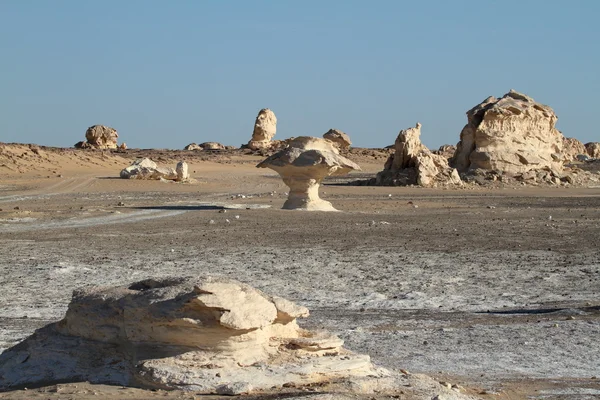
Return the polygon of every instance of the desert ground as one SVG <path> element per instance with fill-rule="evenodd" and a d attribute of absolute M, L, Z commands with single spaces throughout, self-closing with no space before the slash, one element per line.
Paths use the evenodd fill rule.
<path fill-rule="evenodd" d="M 30 336 L 34 330 L 62 318 L 74 289 L 87 286 L 120 284 L 157 276 L 213 274 L 230 277 L 309 307 L 312 316 L 300 322 L 307 328 L 322 328 L 338 334 L 352 351 L 369 354 L 376 365 L 427 374 L 483 398 L 585 399 L 600 396 L 600 187 L 507 187 L 492 189 L 474 186 L 458 189 L 354 186 L 343 183 L 372 175 L 382 168 L 387 151 L 358 151 L 348 156 L 364 169 L 344 179 L 328 180 L 321 188 L 321 197 L 332 202 L 341 212 L 310 212 L 281 210 L 287 188 L 274 171 L 254 168 L 264 157 L 233 152 L 218 153 L 158 150 L 105 151 L 43 148 L 24 145 L 0 145 L 0 288 L 0 352 Z M 0 398 L 78 399 L 95 398 L 194 398 L 193 393 L 155 392 L 83 383 L 74 383 L 0 393 Z M 182 183 L 118 179 L 119 171 L 141 155 L 171 166 L 180 160 L 187 160 L 194 183 Z"/>

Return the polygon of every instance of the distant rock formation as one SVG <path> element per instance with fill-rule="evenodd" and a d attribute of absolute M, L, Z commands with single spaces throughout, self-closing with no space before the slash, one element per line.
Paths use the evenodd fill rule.
<path fill-rule="evenodd" d="M 318 192 L 320 184 L 325 177 L 335 175 L 343 175 L 355 170 L 360 170 L 359 166 L 353 162 L 339 155 L 339 150 L 335 144 L 329 140 L 312 137 L 298 137 L 288 142 L 288 147 L 273 155 L 257 165 L 258 168 L 269 168 L 279 173 L 285 184 L 290 188 L 288 200 L 284 204 L 283 209 L 299 209 L 313 211 L 337 211 L 330 202 L 321 199 Z"/>
<path fill-rule="evenodd" d="M 117 140 L 119 135 L 115 129 L 113 128 L 101 125 L 95 125 L 88 128 L 85 135 L 87 141 L 83 142 L 79 142 L 74 146 L 77 148 L 110 149 L 117 149 L 118 147 Z"/>
<path fill-rule="evenodd" d="M 440 146 L 438 150 L 432 151 L 433 154 L 441 155 L 449 159 L 449 158 L 453 157 L 454 154 L 456 150 L 456 146 L 454 145 L 445 144 L 445 145 Z"/>
<path fill-rule="evenodd" d="M 200 144 L 192 143 L 191 143 L 184 147 L 184 150 L 188 150 L 191 151 L 196 150 L 200 151 L 205 150 L 223 150 L 227 149 L 227 147 L 220 143 L 216 142 L 205 142 Z"/>
<path fill-rule="evenodd" d="M 323 135 L 323 138 L 331 141 L 335 143 L 340 149 L 345 150 L 349 149 L 352 143 L 349 136 L 345 133 L 339 130 L 335 129 L 331 129 Z"/>
<path fill-rule="evenodd" d="M 563 136 L 555 127 L 557 117 L 551 107 L 536 102 L 525 95 L 512 90 L 500 99 L 491 96 L 467 112 L 468 122 L 461 132 L 457 149 L 450 163 L 461 172 L 478 169 L 514 174 L 545 168 L 560 171 L 562 167 L 562 159 Z"/>
<path fill-rule="evenodd" d="M 185 181 L 189 179 L 188 168 L 187 163 L 181 162 L 177 164 L 177 170 L 170 167 L 160 167 L 153 161 L 147 158 L 143 158 L 135 161 L 129 166 L 124 169 L 120 172 L 120 178 L 126 179 L 161 180 L 159 179 L 178 181 Z"/>
<path fill-rule="evenodd" d="M 415 127 L 400 131 L 394 145 L 395 151 L 388 159 L 384 166 L 384 170 L 378 173 L 372 184 L 386 186 L 418 185 L 426 187 L 433 187 L 441 185 L 458 185 L 462 183 L 457 171 L 449 167 L 447 157 L 432 153 L 420 142 L 421 126 L 418 122 Z"/>
<path fill-rule="evenodd" d="M 259 111 L 255 121 L 252 137 L 250 141 L 248 142 L 247 147 L 252 150 L 259 150 L 271 147 L 271 142 L 276 133 L 277 118 L 272 110 L 266 108 Z"/>
<path fill-rule="evenodd" d="M 590 142 L 585 144 L 585 148 L 588 156 L 596 159 L 600 158 L 600 143 L 598 142 Z"/>
<path fill-rule="evenodd" d="M 401 377 L 392 378 L 390 371 L 373 366 L 368 355 L 359 355 L 342 348 L 343 340 L 326 332 L 314 332 L 299 328 L 296 319 L 309 316 L 309 310 L 283 298 L 267 295 L 252 287 L 232 279 L 209 277 L 148 279 L 120 287 L 92 287 L 75 291 L 63 320 L 39 329 L 30 337 L 0 355 L 0 388 L 81 381 L 156 389 L 182 389 L 204 394 L 233 394 L 279 392 L 284 385 L 297 387 L 343 381 L 356 392 L 379 390 L 387 383 L 389 390 Z M 441 386 L 425 382 L 439 391 Z"/>
<path fill-rule="evenodd" d="M 191 143 L 184 147 L 184 150 L 192 151 L 197 150 L 203 150 L 203 148 L 197 144 L 195 143 Z"/>
<path fill-rule="evenodd" d="M 582 142 L 575 138 L 569 138 L 563 137 L 563 148 L 562 153 L 564 162 L 570 162 L 576 160 L 578 155 L 582 154 L 587 155 L 586 148 Z"/>
<path fill-rule="evenodd" d="M 204 150 L 225 150 L 226 148 L 223 144 L 216 142 L 205 142 L 198 145 Z"/>

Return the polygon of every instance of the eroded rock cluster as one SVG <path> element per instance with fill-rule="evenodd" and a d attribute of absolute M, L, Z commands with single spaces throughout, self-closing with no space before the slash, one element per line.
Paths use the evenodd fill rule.
<path fill-rule="evenodd" d="M 190 178 L 188 170 L 188 165 L 186 162 L 182 161 L 177 164 L 175 168 L 158 166 L 155 162 L 147 158 L 142 158 L 135 161 L 129 166 L 124 169 L 120 172 L 120 177 L 124 179 L 164 180 L 169 180 L 181 182 L 188 181 Z"/>
<path fill-rule="evenodd" d="M 330 202 L 324 200 L 319 197 L 319 186 L 325 177 L 337 175 L 344 175 L 354 170 L 361 170 L 357 164 L 340 155 L 338 147 L 330 140 L 312 137 L 297 137 L 289 142 L 287 147 L 258 164 L 257 168 L 269 168 L 279 173 L 284 182 L 290 189 L 288 198 L 283 207 L 285 209 L 297 209 L 313 211 L 337 211 Z"/>
<path fill-rule="evenodd" d="M 0 355 L 0 388 L 86 380 L 90 382 L 150 388 L 192 390 L 199 393 L 237 394 L 280 390 L 284 385 L 300 386 L 343 379 L 351 379 L 378 387 L 390 373 L 373 365 L 368 356 L 355 354 L 343 348 L 343 340 L 324 332 L 314 332 L 300 329 L 295 319 L 309 316 L 307 309 L 283 298 L 267 295 L 247 285 L 230 279 L 211 277 L 150 279 L 119 287 L 94 287 L 75 291 L 63 320 L 38 330 L 29 338 Z"/>
<path fill-rule="evenodd" d="M 415 127 L 400 131 L 394 146 L 395 151 L 386 162 L 383 171 L 379 172 L 372 183 L 377 185 L 390 186 L 418 185 L 426 187 L 433 187 L 451 185 L 458 185 L 462 183 L 457 171 L 449 166 L 447 156 L 433 153 L 422 144 L 420 138 L 422 124 L 417 123 Z"/>
<path fill-rule="evenodd" d="M 75 148 L 107 149 L 117 149 L 118 147 L 117 140 L 119 136 L 116 130 L 113 128 L 101 125 L 95 125 L 88 128 L 85 135 L 87 141 L 82 141 L 75 144 Z"/>

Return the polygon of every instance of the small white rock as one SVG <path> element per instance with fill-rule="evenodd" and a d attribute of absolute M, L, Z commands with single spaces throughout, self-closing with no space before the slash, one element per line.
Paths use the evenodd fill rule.
<path fill-rule="evenodd" d="M 241 217 L 239 215 L 235 215 L 235 219 L 239 219 Z"/>
<path fill-rule="evenodd" d="M 210 220 L 209 223 L 210 224 L 215 224 L 215 221 L 214 220 Z"/>

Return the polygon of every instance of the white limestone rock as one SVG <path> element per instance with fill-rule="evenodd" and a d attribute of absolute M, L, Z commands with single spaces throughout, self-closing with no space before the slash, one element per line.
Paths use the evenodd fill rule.
<path fill-rule="evenodd" d="M 555 128 L 557 117 L 553 110 L 548 106 L 535 102 L 532 98 L 512 90 L 500 99 L 490 97 L 467 112 L 468 122 L 461 132 L 457 149 L 450 163 L 461 172 L 478 169 L 503 173 L 514 174 L 546 168 L 553 170 L 562 170 L 563 135 Z"/>
<path fill-rule="evenodd" d="M 258 150 L 268 148 L 271 146 L 271 142 L 276 133 L 277 119 L 273 111 L 267 108 L 260 110 L 256 118 L 251 139 L 246 146 L 252 150 Z"/>
<path fill-rule="evenodd" d="M 337 147 L 329 140 L 312 137 L 297 137 L 289 142 L 288 147 L 273 155 L 257 165 L 258 168 L 269 168 L 279 173 L 285 183 L 290 189 L 288 198 L 283 207 L 285 209 L 296 209 L 314 211 L 337 211 L 329 202 L 321 199 L 318 192 L 320 184 L 325 177 L 335 175 L 344 175 L 354 170 L 360 170 L 360 166 L 340 155 Z"/>
<path fill-rule="evenodd" d="M 374 181 L 375 185 L 388 186 L 421 185 L 419 186 L 430 187 L 453 185 L 461 185 L 462 181 L 457 171 L 449 166 L 447 156 L 432 153 L 420 142 L 421 124 L 417 123 L 415 127 L 400 131 L 394 146 L 395 152 L 389 157 L 384 166 L 384 170 L 378 173 Z"/>
<path fill-rule="evenodd" d="M 328 333 L 316 333 L 299 328 L 295 316 L 308 316 L 308 310 L 287 300 L 271 297 L 245 284 L 225 278 L 208 277 L 176 278 L 149 279 L 120 287 L 94 287 L 75 291 L 64 319 L 38 330 L 30 337 L 0 355 L 0 388 L 83 381 L 149 388 L 192 390 L 198 393 L 239 394 L 253 392 L 276 392 L 286 385 L 300 386 L 351 379 L 355 381 L 378 381 L 389 377 L 389 371 L 374 367 L 368 356 L 355 354 L 341 347 L 344 341 Z"/>
<path fill-rule="evenodd" d="M 85 135 L 86 141 L 79 142 L 74 146 L 77 148 L 108 149 L 117 149 L 118 147 L 117 140 L 119 136 L 117 131 L 113 128 L 102 125 L 93 125 L 87 129 Z"/>
<path fill-rule="evenodd" d="M 143 158 L 135 161 L 129 166 L 124 169 L 120 172 L 120 177 L 124 179 L 134 179 L 157 180 L 163 179 L 170 180 L 178 180 L 178 174 L 175 169 L 168 167 L 160 167 L 153 161 L 147 158 Z"/>
<path fill-rule="evenodd" d="M 340 149 L 345 150 L 349 149 L 352 143 L 349 136 L 345 133 L 339 130 L 335 129 L 331 129 L 323 135 L 323 138 L 331 141 L 335 143 Z"/>

